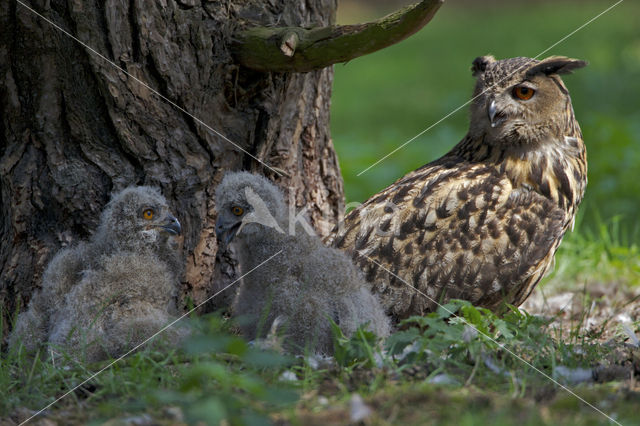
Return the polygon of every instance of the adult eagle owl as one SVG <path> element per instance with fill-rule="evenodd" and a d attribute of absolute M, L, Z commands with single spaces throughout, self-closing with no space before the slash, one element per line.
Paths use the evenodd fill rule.
<path fill-rule="evenodd" d="M 486 56 L 474 59 L 472 71 L 477 80 L 473 99 L 469 133 L 446 155 L 408 174 L 374 196 L 348 214 L 333 240 L 333 245 L 351 253 L 389 313 L 397 320 L 431 311 L 450 298 L 458 298 L 498 311 L 504 302 L 520 305 L 552 265 L 554 255 L 567 229 L 573 224 L 577 208 L 583 197 L 587 180 L 586 150 L 578 123 L 575 119 L 570 97 L 560 75 L 585 66 L 586 62 L 565 57 L 552 57 L 542 60 L 521 57 L 499 60 Z"/>

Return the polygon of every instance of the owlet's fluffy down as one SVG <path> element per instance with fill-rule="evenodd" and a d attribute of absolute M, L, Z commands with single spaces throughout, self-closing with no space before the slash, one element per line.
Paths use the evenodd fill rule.
<path fill-rule="evenodd" d="M 348 337 L 360 326 L 365 325 L 382 338 L 390 333 L 389 321 L 375 296 L 371 294 L 361 274 L 344 253 L 324 246 L 317 236 L 308 234 L 301 226 L 295 226 L 295 234 L 290 233 L 287 206 L 279 189 L 264 177 L 244 172 L 226 174 L 216 191 L 218 214 L 216 229 L 218 240 L 225 244 L 233 242 L 244 275 L 233 308 L 234 315 L 243 317 L 242 332 L 248 338 L 263 337 L 277 319 L 284 334 L 284 347 L 290 351 L 302 354 L 306 349 L 315 354 L 333 354 L 332 336 L 329 319 L 333 320 Z"/>
<path fill-rule="evenodd" d="M 10 346 L 21 344 L 29 351 L 33 351 L 42 344 L 47 343 L 53 352 L 61 351 L 77 359 L 91 362 L 122 355 L 167 325 L 176 313 L 175 301 L 182 268 L 178 246 L 173 237 L 181 232 L 179 221 L 170 214 L 166 199 L 154 188 L 142 186 L 128 188 L 116 194 L 103 211 L 98 229 L 89 241 L 61 251 L 50 261 L 44 273 L 41 290 L 34 295 L 26 311 L 19 315 L 9 342 Z M 186 334 L 186 329 L 174 326 L 155 338 L 165 344 L 173 345 Z"/>

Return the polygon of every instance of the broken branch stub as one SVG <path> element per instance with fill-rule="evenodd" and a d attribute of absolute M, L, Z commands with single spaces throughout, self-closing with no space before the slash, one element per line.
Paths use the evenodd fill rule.
<path fill-rule="evenodd" d="M 414 34 L 426 25 L 433 17 L 445 0 L 425 0 L 402 9 L 376 21 L 364 24 L 323 27 L 307 29 L 295 27 L 252 27 L 236 32 L 231 48 L 235 58 L 242 65 L 255 70 L 267 72 L 306 72 L 326 67 L 336 63 L 344 62 L 379 50 L 399 42 Z"/>

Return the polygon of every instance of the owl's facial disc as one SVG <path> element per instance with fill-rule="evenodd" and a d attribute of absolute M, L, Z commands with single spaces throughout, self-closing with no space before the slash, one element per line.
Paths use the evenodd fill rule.
<path fill-rule="evenodd" d="M 140 215 L 144 224 L 144 229 L 148 230 L 155 229 L 159 229 L 168 233 L 171 235 L 181 235 L 181 226 L 179 221 L 174 216 L 167 212 L 166 215 L 162 221 L 156 221 L 162 211 L 166 211 L 167 207 L 151 206 L 147 206 L 142 209 Z"/>
<path fill-rule="evenodd" d="M 226 247 L 234 238 L 243 226 L 243 219 L 246 215 L 249 209 L 240 205 L 235 204 L 223 208 L 220 213 L 216 222 L 216 226 L 215 230 L 217 239 Z"/>
<path fill-rule="evenodd" d="M 524 81 L 513 86 L 505 87 L 500 89 L 492 95 L 488 97 L 486 107 L 487 115 L 490 128 L 494 129 L 505 126 L 508 122 L 514 124 L 518 122 L 526 113 L 525 111 L 533 101 L 535 102 L 537 92 L 537 88 L 531 81 Z"/>

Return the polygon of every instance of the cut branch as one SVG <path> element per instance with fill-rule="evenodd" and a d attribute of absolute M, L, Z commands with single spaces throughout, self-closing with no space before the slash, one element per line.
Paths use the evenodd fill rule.
<path fill-rule="evenodd" d="M 237 61 L 242 65 L 258 71 L 289 72 L 306 72 L 326 67 L 336 63 L 344 62 L 379 50 L 399 42 L 414 34 L 426 25 L 433 17 L 445 0 L 426 0 L 402 9 L 376 21 L 363 24 L 335 26 L 306 29 L 295 27 L 252 27 L 237 32 L 234 37 L 235 41 L 232 45 L 232 51 Z"/>

